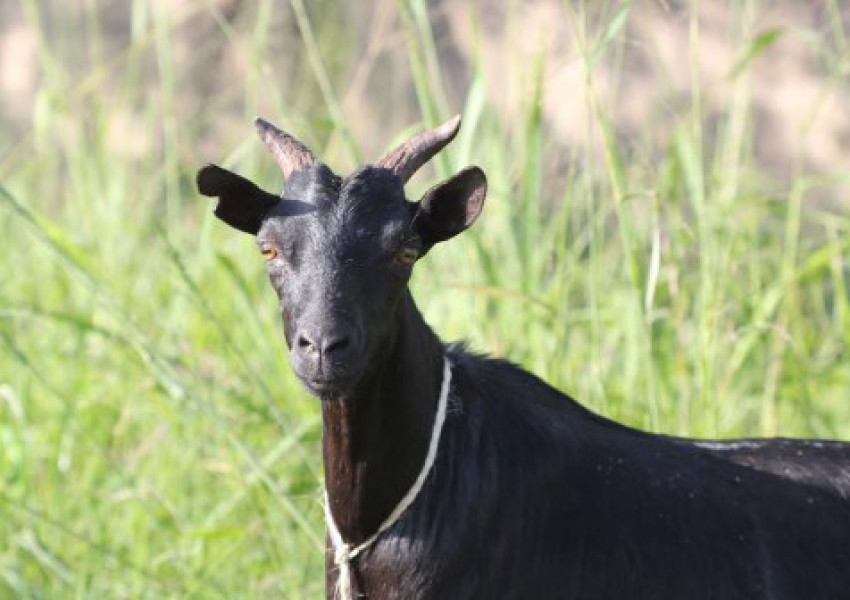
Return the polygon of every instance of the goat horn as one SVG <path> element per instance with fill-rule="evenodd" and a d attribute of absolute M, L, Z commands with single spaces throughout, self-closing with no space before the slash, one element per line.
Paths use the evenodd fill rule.
<path fill-rule="evenodd" d="M 420 133 L 397 147 L 376 162 L 375 166 L 391 170 L 406 183 L 420 167 L 426 163 L 452 140 L 458 132 L 461 122 L 461 115 L 456 115 L 437 128 Z"/>
<path fill-rule="evenodd" d="M 255 123 L 259 136 L 266 145 L 283 172 L 285 178 L 289 177 L 293 172 L 301 170 L 317 164 L 317 160 L 309 149 L 301 142 L 264 119 L 257 116 Z"/>

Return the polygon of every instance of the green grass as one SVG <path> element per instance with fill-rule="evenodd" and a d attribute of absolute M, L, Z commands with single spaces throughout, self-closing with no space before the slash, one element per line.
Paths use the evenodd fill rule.
<path fill-rule="evenodd" d="M 211 218 L 209 203 L 194 191 L 194 171 L 209 159 L 224 163 L 272 188 L 280 181 L 252 130 L 249 118 L 261 109 L 281 121 L 336 166 L 351 167 L 365 155 L 346 115 L 344 57 L 351 42 L 333 4 L 294 2 L 295 54 L 272 53 L 277 3 L 266 1 L 234 25 L 200 0 L 171 18 L 143 2 L 132 2 L 125 46 L 109 51 L 98 4 L 92 1 L 69 29 L 53 29 L 33 1 L 23 1 L 26 25 L 36 33 L 41 82 L 34 101 L 32 126 L 20 140 L 0 133 L 0 541 L 0 598 L 316 598 L 323 594 L 319 407 L 290 377 L 274 300 L 252 242 Z M 752 154 L 753 121 L 748 88 L 749 65 L 769 55 L 779 35 L 803 34 L 819 49 L 825 71 L 844 87 L 850 60 L 837 2 L 829 3 L 830 23 L 820 32 L 740 30 L 733 96 L 708 128 L 698 74 L 693 77 L 691 99 L 664 119 L 672 143 L 654 149 L 649 136 L 625 142 L 614 134 L 613 110 L 591 84 L 585 100 L 592 116 L 585 125 L 603 152 L 573 149 L 553 176 L 554 141 L 541 112 L 545 65 L 505 65 L 505 85 L 529 89 L 525 111 L 509 123 L 497 116 L 481 65 L 477 64 L 462 106 L 450 103 L 425 1 L 397 3 L 400 51 L 407 52 L 422 126 L 461 110 L 466 118 L 459 138 L 435 164 L 441 177 L 473 162 L 486 168 L 491 190 L 482 219 L 469 234 L 431 253 L 415 275 L 414 292 L 427 317 L 446 340 L 466 338 L 475 349 L 510 357 L 596 410 L 641 428 L 693 436 L 787 435 L 850 438 L 848 253 L 850 222 L 845 208 L 809 201 L 822 187 L 850 180 L 850 172 L 811 173 L 801 166 L 781 189 L 769 184 Z M 176 53 L 185 22 L 206 22 L 244 61 L 243 78 L 228 89 L 201 102 L 181 79 Z M 582 41 L 578 60 L 590 82 L 600 65 L 619 64 L 631 11 L 611 4 L 592 17 L 571 9 L 572 29 Z M 114 116 L 129 113 L 144 153 L 123 150 Z M 420 176 L 409 187 L 414 198 L 436 179 Z M 245 116 L 211 136 L 227 111 Z M 692 17 L 690 34 L 695 48 L 701 23 Z M 751 21 L 759 6 L 749 1 L 741 10 Z"/>

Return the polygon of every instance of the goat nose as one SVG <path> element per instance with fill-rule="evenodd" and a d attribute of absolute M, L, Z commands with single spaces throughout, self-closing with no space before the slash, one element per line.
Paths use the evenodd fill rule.
<path fill-rule="evenodd" d="M 310 335 L 302 333 L 298 335 L 297 344 L 300 351 L 313 357 L 334 358 L 345 352 L 351 344 L 349 335 L 340 334 L 320 335 Z"/>

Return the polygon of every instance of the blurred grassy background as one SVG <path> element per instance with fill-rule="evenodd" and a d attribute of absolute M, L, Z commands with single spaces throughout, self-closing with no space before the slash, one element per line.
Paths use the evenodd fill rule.
<path fill-rule="evenodd" d="M 848 289 L 850 157 L 850 11 L 838 0 L 811 2 L 534 2 L 383 0 L 369 4 L 346 0 L 241 3 L 232 0 L 86 1 L 5 0 L 0 12 L 0 598 L 314 598 L 323 595 L 318 406 L 290 378 L 274 298 L 251 240 L 217 223 L 193 186 L 194 171 L 205 162 L 218 161 L 275 190 L 281 178 L 252 132 L 251 117 L 262 113 L 297 135 L 343 174 L 415 131 L 460 111 L 466 119 L 458 140 L 408 187 L 413 199 L 439 178 L 473 162 L 485 168 L 492 184 L 484 216 L 471 232 L 429 255 L 415 274 L 414 291 L 429 321 L 447 339 L 467 338 L 473 347 L 516 360 L 599 412 L 641 428 L 693 436 L 799 435 L 850 439 Z"/>

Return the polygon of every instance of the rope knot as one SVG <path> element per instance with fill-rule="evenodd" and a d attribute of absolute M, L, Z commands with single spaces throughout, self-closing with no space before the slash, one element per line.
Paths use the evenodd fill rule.
<path fill-rule="evenodd" d="M 334 562 L 337 567 L 342 567 L 343 564 L 347 564 L 352 560 L 351 552 L 352 546 L 348 543 L 341 543 L 334 548 Z"/>

